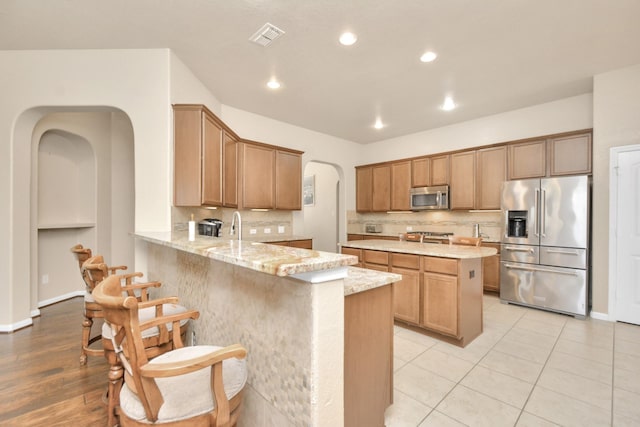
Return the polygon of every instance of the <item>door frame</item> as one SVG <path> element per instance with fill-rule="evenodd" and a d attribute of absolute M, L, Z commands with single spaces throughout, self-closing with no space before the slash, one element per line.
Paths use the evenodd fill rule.
<path fill-rule="evenodd" d="M 609 265 L 608 283 L 609 285 L 608 312 L 609 321 L 617 321 L 616 302 L 616 296 L 618 281 L 617 263 L 618 259 L 617 248 L 618 241 L 617 234 L 617 230 L 618 178 L 617 170 L 618 166 L 618 158 L 621 153 L 635 151 L 640 151 L 640 144 L 621 146 L 610 148 L 609 189 L 610 193 L 609 200 Z"/>

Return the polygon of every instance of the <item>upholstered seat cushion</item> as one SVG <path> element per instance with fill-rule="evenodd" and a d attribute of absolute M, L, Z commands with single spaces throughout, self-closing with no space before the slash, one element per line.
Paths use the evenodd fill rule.
<path fill-rule="evenodd" d="M 163 396 L 164 403 L 159 412 L 157 423 L 176 421 L 212 411 L 214 406 L 210 384 L 211 367 L 208 367 L 191 373 L 175 377 L 155 379 Z M 244 359 L 231 358 L 223 362 L 223 379 L 225 392 L 229 400 L 240 392 L 245 385 L 247 378 L 246 364 Z M 159 356 L 149 362 L 150 365 L 184 360 L 214 352 L 223 347 L 200 345 L 202 346 L 186 347 L 174 350 Z M 125 383 L 120 394 L 120 402 L 121 410 L 130 418 L 137 420 L 146 420 L 146 415 L 143 407 L 135 392 L 134 394 Z"/>
<path fill-rule="evenodd" d="M 182 313 L 187 311 L 186 307 L 176 304 L 163 304 L 162 309 L 163 315 L 170 315 Z M 139 320 L 141 324 L 155 317 L 156 309 L 155 307 L 147 307 L 139 310 Z M 111 326 L 106 322 L 102 325 L 102 334 L 103 338 L 110 339 L 112 338 Z M 159 334 L 158 327 L 149 328 L 142 331 L 142 337 L 147 338 Z M 167 330 L 172 331 L 173 323 L 167 323 Z M 189 319 L 184 319 L 179 322 L 181 326 L 185 325 Z"/>

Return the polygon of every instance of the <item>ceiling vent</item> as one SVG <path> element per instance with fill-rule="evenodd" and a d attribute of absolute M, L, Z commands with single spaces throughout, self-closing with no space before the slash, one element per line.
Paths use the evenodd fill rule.
<path fill-rule="evenodd" d="M 264 47 L 268 46 L 276 39 L 285 33 L 284 31 L 280 29 L 269 23 L 266 23 L 255 33 L 249 38 L 250 41 L 258 44 Z"/>

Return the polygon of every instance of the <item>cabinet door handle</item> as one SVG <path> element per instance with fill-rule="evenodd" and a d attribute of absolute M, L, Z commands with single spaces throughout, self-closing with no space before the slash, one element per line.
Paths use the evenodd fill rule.
<path fill-rule="evenodd" d="M 579 254 L 580 253 L 576 250 L 572 250 L 552 249 L 547 249 L 546 252 L 549 253 L 565 254 L 570 255 L 574 255 L 578 256 Z"/>

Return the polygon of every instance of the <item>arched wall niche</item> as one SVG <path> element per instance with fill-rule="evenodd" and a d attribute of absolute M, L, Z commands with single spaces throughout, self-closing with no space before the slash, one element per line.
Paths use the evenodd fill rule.
<path fill-rule="evenodd" d="M 29 286 L 32 316 L 38 315 L 40 307 L 82 294 L 84 286 L 69 248 L 78 243 L 91 248 L 95 253 L 104 255 L 108 263 L 134 266 L 134 243 L 130 233 L 134 228 L 135 209 L 134 186 L 134 139 L 131 121 L 122 110 L 104 107 L 48 107 L 33 126 L 31 139 L 30 196 L 30 273 Z"/>

